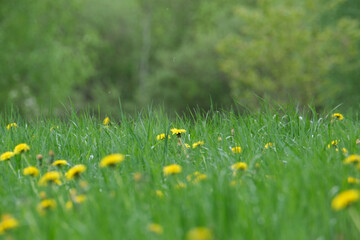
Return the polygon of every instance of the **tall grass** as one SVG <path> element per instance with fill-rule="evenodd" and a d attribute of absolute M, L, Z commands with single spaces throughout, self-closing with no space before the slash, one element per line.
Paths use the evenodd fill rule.
<path fill-rule="evenodd" d="M 207 227 L 215 239 L 284 239 L 359 239 L 360 233 L 349 213 L 349 208 L 335 212 L 331 207 L 331 200 L 342 190 L 359 189 L 359 185 L 346 182 L 349 176 L 360 178 L 358 169 L 342 163 L 347 154 L 360 154 L 360 146 L 355 142 L 360 136 L 360 125 L 356 116 L 339 121 L 331 119 L 331 113 L 319 115 L 310 110 L 301 112 L 294 109 L 275 111 L 266 108 L 258 113 L 239 115 L 232 112 L 211 111 L 206 113 L 196 112 L 191 116 L 169 119 L 163 112 L 149 110 L 131 118 L 122 113 L 119 119 L 110 118 L 111 123 L 105 126 L 100 119 L 94 118 L 90 113 L 78 114 L 71 113 L 64 119 L 48 119 L 44 118 L 28 121 L 14 112 L 10 112 L 0 118 L 0 132 L 1 136 L 0 153 L 13 150 L 18 143 L 27 143 L 31 148 L 29 152 L 16 156 L 10 160 L 17 174 L 12 171 L 6 161 L 0 162 L 0 176 L 1 214 L 10 213 L 19 221 L 19 226 L 4 234 L 19 239 L 185 239 L 187 232 L 195 227 Z M 62 185 L 38 186 L 39 177 L 49 170 L 58 170 L 64 174 L 70 167 L 77 164 L 84 164 L 88 169 L 77 179 L 69 181 L 62 177 Z M 118 167 L 101 169 L 98 164 L 102 158 L 113 153 L 122 153 L 127 157 Z M 56 200 L 58 207 L 41 215 L 37 210 L 37 206 L 41 200 L 41 192 Z M 24 157 L 32 166 L 38 166 L 39 162 L 36 157 L 39 153 L 44 157 L 39 176 L 35 178 L 22 175 L 22 169 L 27 166 Z M 87 196 L 86 201 L 67 209 L 65 204 L 71 199 L 70 191 L 73 187 Z M 50 149 L 55 153 L 55 159 L 66 159 L 71 165 L 58 169 L 48 165 Z M 164 176 L 163 167 L 172 164 L 179 164 L 183 171 L 177 175 Z M 185 178 L 196 171 L 206 174 L 207 178 L 196 183 Z M 240 171 L 234 176 L 231 165 L 240 161 L 247 163 L 247 171 Z M 162 234 L 151 233 L 147 228 L 149 223 L 159 223 L 164 229 Z M 179 138 L 171 133 L 171 128 L 182 128 L 188 131 Z M 206 142 L 203 146 L 187 149 L 183 143 L 191 145 L 200 140 Z M 155 139 L 161 132 L 172 137 L 161 141 Z M 231 148 L 239 145 L 243 151 L 239 154 L 234 154 Z M 5 126 L 15 121 L 18 126 L 8 130 Z M 360 205 L 356 203 L 350 208 L 359 213 Z M 327 146 L 334 140 L 338 140 L 337 146 Z M 88 187 L 80 186 L 80 181 L 87 181 Z M 270 142 L 275 145 L 265 150 L 265 145 Z M 163 197 L 157 195 L 156 190 L 163 192 Z M 349 153 L 343 153 L 342 148 L 346 148 Z"/>

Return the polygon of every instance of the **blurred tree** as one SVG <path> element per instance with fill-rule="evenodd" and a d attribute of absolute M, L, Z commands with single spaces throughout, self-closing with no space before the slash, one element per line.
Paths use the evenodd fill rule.
<path fill-rule="evenodd" d="M 23 1 L 2 1 L 0 11 L 0 44 L 1 48 L 0 63 L 0 101 L 5 104 L 9 103 L 18 105 L 23 112 L 37 113 L 40 107 L 48 107 L 51 102 L 65 101 L 70 94 L 74 84 L 81 83 L 93 73 L 93 68 L 88 52 L 88 47 L 96 42 L 97 36 L 77 23 L 77 15 L 83 1 L 77 0 L 64 2 L 60 1 L 41 0 L 34 2 L 21 0 Z"/>
<path fill-rule="evenodd" d="M 237 27 L 219 43 L 217 49 L 222 58 L 219 63 L 223 72 L 229 76 L 229 81 L 232 96 L 243 104 L 252 105 L 257 101 L 254 93 L 261 97 L 284 103 L 290 98 L 298 100 L 302 104 L 309 104 L 313 99 L 318 106 L 326 104 L 328 100 L 336 96 L 342 88 L 341 79 L 332 82 L 332 73 L 336 70 L 339 76 L 349 68 L 360 68 L 360 63 L 357 58 L 360 30 L 357 21 L 345 18 L 337 20 L 334 25 L 321 26 L 319 22 L 322 15 L 332 3 L 322 5 L 322 1 L 308 1 L 297 3 L 290 1 L 260 1 L 255 8 L 238 6 L 234 11 L 234 16 L 237 21 Z"/>

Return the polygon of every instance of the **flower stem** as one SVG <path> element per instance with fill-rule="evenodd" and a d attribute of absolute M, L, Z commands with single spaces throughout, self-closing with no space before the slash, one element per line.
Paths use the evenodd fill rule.
<path fill-rule="evenodd" d="M 16 176 L 17 176 L 16 172 L 13 167 L 10 161 L 8 161 L 8 164 L 10 168 L 14 174 Z"/>

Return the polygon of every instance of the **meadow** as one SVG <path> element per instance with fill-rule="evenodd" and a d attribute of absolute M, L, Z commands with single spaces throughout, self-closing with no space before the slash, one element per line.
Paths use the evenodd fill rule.
<path fill-rule="evenodd" d="M 224 240 L 275 239 L 279 240 L 300 239 L 326 240 L 360 239 L 359 169 L 360 165 L 360 122 L 357 114 L 341 115 L 334 112 L 318 114 L 313 109 L 301 110 L 294 108 L 274 110 L 265 108 L 257 113 L 237 114 L 231 111 L 196 112 L 187 116 L 169 117 L 161 111 L 144 111 L 132 117 L 122 113 L 118 119 L 109 116 L 105 119 L 96 118 L 90 113 L 70 113 L 62 118 L 41 118 L 28 120 L 13 112 L 3 113 L 0 119 L 1 144 L 0 179 L 1 205 L 0 238 L 9 239 L 151 239 Z"/>

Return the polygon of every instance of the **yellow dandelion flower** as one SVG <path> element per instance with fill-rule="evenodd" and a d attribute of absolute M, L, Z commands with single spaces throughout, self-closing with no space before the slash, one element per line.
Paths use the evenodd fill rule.
<path fill-rule="evenodd" d="M 0 224 L 0 235 L 5 233 L 8 230 L 15 228 L 19 225 L 18 221 L 11 215 L 9 214 L 5 214 L 1 216 L 3 217 L 2 218 Z"/>
<path fill-rule="evenodd" d="M 65 207 L 68 211 L 69 210 L 73 208 L 73 204 L 72 201 L 67 201 L 65 205 Z"/>
<path fill-rule="evenodd" d="M 65 175 L 66 175 L 67 180 L 71 180 L 71 179 L 79 177 L 81 173 L 85 172 L 86 170 L 86 166 L 82 164 L 77 164 L 79 165 L 76 165 L 67 171 Z"/>
<path fill-rule="evenodd" d="M 156 190 L 155 192 L 157 197 L 162 198 L 164 197 L 164 193 L 160 190 Z"/>
<path fill-rule="evenodd" d="M 65 160 L 57 160 L 55 161 L 50 165 L 60 167 L 65 165 L 69 165 L 67 161 Z"/>
<path fill-rule="evenodd" d="M 348 150 L 346 148 L 342 148 L 341 150 L 344 155 L 348 154 Z"/>
<path fill-rule="evenodd" d="M 211 231 L 207 228 L 203 227 L 196 227 L 198 228 L 194 228 L 187 232 L 186 237 L 187 240 L 211 240 L 213 239 L 213 235 Z"/>
<path fill-rule="evenodd" d="M 159 140 L 157 141 L 164 140 L 166 138 L 166 134 L 164 133 L 157 135 L 156 139 Z M 168 139 L 171 139 L 170 135 L 169 137 L 168 135 Z"/>
<path fill-rule="evenodd" d="M 267 149 L 273 147 L 274 145 L 274 144 L 270 142 L 265 145 L 265 149 Z"/>
<path fill-rule="evenodd" d="M 108 166 L 112 166 L 112 167 L 121 162 L 125 159 L 125 156 L 121 154 L 112 154 L 103 158 L 100 163 L 100 167 L 103 168 Z"/>
<path fill-rule="evenodd" d="M 46 173 L 40 178 L 39 183 L 40 186 L 45 186 L 49 183 L 53 183 L 58 185 L 62 185 L 61 184 L 60 180 L 59 180 L 61 176 L 59 172 L 55 171 L 51 171 Z"/>
<path fill-rule="evenodd" d="M 53 199 L 45 199 L 41 201 L 37 206 L 37 210 L 41 215 L 45 214 L 47 210 L 52 210 L 56 208 L 57 204 L 55 200 Z"/>
<path fill-rule="evenodd" d="M 234 171 L 243 170 L 243 171 L 247 170 L 248 167 L 246 163 L 244 162 L 238 162 L 234 164 L 231 166 L 231 169 Z"/>
<path fill-rule="evenodd" d="M 23 173 L 25 176 L 29 175 L 27 176 L 31 176 L 35 177 L 39 175 L 39 171 L 36 167 L 30 166 L 23 169 Z"/>
<path fill-rule="evenodd" d="M 16 154 L 20 154 L 24 152 L 26 152 L 30 150 L 30 148 L 27 144 L 23 143 L 19 144 L 15 147 L 14 152 Z"/>
<path fill-rule="evenodd" d="M 196 147 L 204 145 L 204 141 L 199 141 L 195 143 L 192 145 L 192 148 L 196 148 Z"/>
<path fill-rule="evenodd" d="M 148 231 L 155 233 L 159 235 L 161 235 L 163 232 L 163 227 L 161 225 L 154 223 L 149 223 L 147 227 Z"/>
<path fill-rule="evenodd" d="M 179 181 L 175 186 L 176 189 L 179 189 L 186 188 L 187 185 L 183 182 Z"/>
<path fill-rule="evenodd" d="M 188 144 L 186 143 L 184 144 L 187 149 L 190 149 L 191 146 Z"/>
<path fill-rule="evenodd" d="M 73 198 L 74 202 L 79 204 L 85 202 L 87 199 L 86 195 L 82 194 L 83 195 L 77 195 Z"/>
<path fill-rule="evenodd" d="M 10 130 L 10 128 L 16 128 L 17 126 L 17 124 L 15 123 L 10 123 L 12 124 L 8 124 L 6 128 L 8 129 L 6 130 Z"/>
<path fill-rule="evenodd" d="M 242 148 L 239 146 L 235 147 L 232 148 L 233 153 L 237 154 L 235 153 L 241 153 L 242 152 Z"/>
<path fill-rule="evenodd" d="M 338 140 L 334 140 L 329 144 L 328 144 L 327 148 L 330 149 L 331 147 L 332 146 L 336 148 L 337 148 Z"/>
<path fill-rule="evenodd" d="M 338 113 L 334 113 L 332 116 L 333 119 L 339 120 L 343 120 L 344 118 L 342 114 Z"/>
<path fill-rule="evenodd" d="M 165 175 L 166 176 L 174 174 L 177 174 L 181 172 L 182 171 L 182 167 L 180 165 L 176 164 L 172 164 L 172 165 L 165 166 L 163 169 L 163 171 Z"/>
<path fill-rule="evenodd" d="M 360 196 L 360 194 L 359 190 L 351 189 L 353 190 L 347 190 L 340 193 L 336 196 L 333 199 L 331 205 L 334 210 L 340 210 L 359 200 Z"/>
<path fill-rule="evenodd" d="M 356 163 L 360 163 L 360 155 L 359 155 L 354 154 L 349 156 L 342 162 L 345 164 Z"/>
<path fill-rule="evenodd" d="M 203 180 L 207 179 L 207 175 L 205 174 L 203 174 L 197 171 L 196 171 L 192 174 L 187 176 L 186 178 L 188 182 L 198 183 L 199 182 Z"/>
<path fill-rule="evenodd" d="M 103 121 L 104 126 L 105 125 L 109 125 L 110 124 L 110 120 L 109 117 L 106 117 Z"/>
<path fill-rule="evenodd" d="M 133 176 L 135 182 L 140 182 L 142 179 L 142 174 L 139 172 L 135 172 Z"/>
<path fill-rule="evenodd" d="M 356 178 L 352 177 L 348 177 L 347 180 L 348 183 L 351 184 L 359 184 L 360 182 L 360 180 Z"/>
<path fill-rule="evenodd" d="M 178 135 L 176 136 L 180 137 L 182 133 L 186 133 L 186 130 L 184 129 L 180 129 L 174 128 L 169 131 L 171 131 L 173 135 Z"/>
<path fill-rule="evenodd" d="M 0 160 L 0 161 L 4 161 L 9 160 L 15 155 L 13 152 L 6 152 L 2 154 L 1 153 Z"/>

